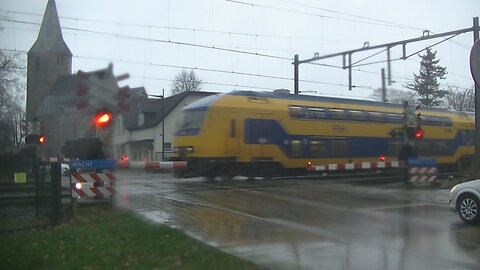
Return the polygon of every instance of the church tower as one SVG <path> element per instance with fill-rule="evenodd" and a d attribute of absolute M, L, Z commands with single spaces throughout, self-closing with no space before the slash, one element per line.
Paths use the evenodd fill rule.
<path fill-rule="evenodd" d="M 72 53 L 63 39 L 58 15 L 55 2 L 54 0 L 48 0 L 47 5 L 37 40 L 28 52 L 27 69 L 27 101 L 26 116 L 28 121 L 34 120 L 35 114 L 39 106 L 54 84 L 58 76 L 63 75 L 71 74 L 72 70 Z"/>

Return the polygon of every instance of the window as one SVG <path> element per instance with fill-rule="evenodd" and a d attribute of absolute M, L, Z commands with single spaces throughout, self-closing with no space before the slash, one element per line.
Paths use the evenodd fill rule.
<path fill-rule="evenodd" d="M 36 57 L 35 60 L 35 71 L 39 71 L 40 69 L 40 57 Z"/>
<path fill-rule="evenodd" d="M 313 119 L 325 119 L 327 117 L 326 112 L 326 110 L 322 108 L 316 108 L 310 107 L 312 108 L 308 108 L 308 118 Z"/>
<path fill-rule="evenodd" d="M 326 144 L 324 141 L 317 139 L 312 139 L 311 141 L 310 139 L 309 149 L 310 157 L 317 158 L 321 158 L 327 156 L 326 148 Z"/>
<path fill-rule="evenodd" d="M 383 122 L 384 120 L 383 114 L 379 112 L 369 112 L 367 113 L 369 121 L 374 121 Z"/>
<path fill-rule="evenodd" d="M 423 140 L 419 140 L 418 143 L 418 155 L 420 156 L 431 155 L 432 150 L 432 146 L 431 148 L 429 141 Z"/>
<path fill-rule="evenodd" d="M 392 156 L 398 156 L 400 153 L 403 143 L 399 141 L 390 141 L 388 145 L 388 154 Z"/>
<path fill-rule="evenodd" d="M 236 123 L 235 119 L 231 119 L 230 124 L 230 136 L 231 138 L 235 138 L 236 137 L 236 133 L 235 131 L 236 127 Z"/>
<path fill-rule="evenodd" d="M 64 65 L 64 55 L 57 55 L 57 65 Z"/>
<path fill-rule="evenodd" d="M 401 123 L 403 122 L 403 118 L 401 114 L 387 113 L 386 115 L 385 113 L 386 122 L 393 123 Z"/>
<path fill-rule="evenodd" d="M 206 111 L 202 110 L 194 110 L 190 111 L 183 111 L 179 118 L 178 127 L 179 130 L 192 129 L 198 129 L 202 126 Z"/>
<path fill-rule="evenodd" d="M 347 155 L 347 141 L 345 140 L 334 140 L 332 141 L 331 142 L 331 152 L 332 156 L 339 157 L 346 157 Z"/>
<path fill-rule="evenodd" d="M 431 144 L 432 148 L 430 150 L 430 154 L 437 155 L 447 155 L 450 151 L 450 147 L 446 140 L 439 140 L 437 141 L 432 141 Z"/>
<path fill-rule="evenodd" d="M 363 111 L 354 110 L 350 110 L 350 116 L 352 120 L 359 121 L 365 121 L 366 119 L 365 115 Z"/>
<path fill-rule="evenodd" d="M 332 109 L 328 110 L 330 111 L 331 118 L 337 120 L 342 120 L 346 119 L 347 115 L 345 111 L 346 110 L 340 109 Z"/>
<path fill-rule="evenodd" d="M 292 158 L 293 157 L 301 157 L 302 155 L 302 141 L 300 140 L 292 140 L 290 145 L 291 145 Z"/>
<path fill-rule="evenodd" d="M 289 106 L 290 117 L 291 116 L 293 118 L 306 118 L 306 115 L 304 110 L 303 107 L 299 106 Z"/>

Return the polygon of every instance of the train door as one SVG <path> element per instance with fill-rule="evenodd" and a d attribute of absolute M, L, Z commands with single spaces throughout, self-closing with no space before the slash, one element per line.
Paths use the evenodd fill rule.
<path fill-rule="evenodd" d="M 240 136 L 241 138 L 240 129 L 241 131 L 240 124 L 241 124 L 238 117 L 238 113 L 230 113 L 231 117 L 228 118 L 229 123 L 228 123 L 226 132 L 228 133 L 227 136 L 226 149 L 227 147 L 227 156 L 238 156 L 239 152 Z"/>
<path fill-rule="evenodd" d="M 245 120 L 245 143 L 249 145 L 251 158 L 254 160 L 260 160 L 271 159 L 271 154 L 266 152 L 267 145 L 272 144 L 274 139 L 274 120 L 270 114 L 255 114 L 254 117 Z"/>

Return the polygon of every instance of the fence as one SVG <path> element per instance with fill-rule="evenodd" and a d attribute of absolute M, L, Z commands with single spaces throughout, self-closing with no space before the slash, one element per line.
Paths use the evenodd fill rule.
<path fill-rule="evenodd" d="M 62 176 L 60 163 L 34 161 L 28 162 L 21 162 L 17 160 L 11 160 L 3 159 L 0 165 L 0 232 L 52 225 L 57 225 L 60 220 L 62 209 L 62 198 L 68 198 L 70 194 L 67 187 L 62 188 Z"/>

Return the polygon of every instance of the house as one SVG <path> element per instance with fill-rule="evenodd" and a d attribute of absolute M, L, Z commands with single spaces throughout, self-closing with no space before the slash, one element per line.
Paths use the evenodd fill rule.
<path fill-rule="evenodd" d="M 122 155 L 126 155 L 133 160 L 167 160 L 171 155 L 176 120 L 181 109 L 186 105 L 196 100 L 215 93 L 207 92 L 187 92 L 162 99 L 149 99 L 145 89 L 141 87 L 130 89 L 130 94 L 133 98 L 129 101 L 130 111 L 114 115 L 112 124 L 106 128 L 99 128 L 94 125 L 92 120 L 97 110 L 105 106 L 105 102 L 98 98 L 89 100 L 90 106 L 78 110 L 79 97 L 77 95 L 80 79 L 78 74 L 71 74 L 72 68 L 72 53 L 63 39 L 60 23 L 54 0 L 48 0 L 45 12 L 37 39 L 28 52 L 27 83 L 27 120 L 36 123 L 40 123 L 40 132 L 46 137 L 46 143 L 37 146 L 37 155 L 43 159 L 47 159 L 61 155 L 62 149 L 67 141 L 73 141 L 85 138 L 100 138 L 107 157 L 120 159 Z M 107 73 L 113 77 L 112 65 L 107 68 L 88 73 L 102 77 Z"/>
<path fill-rule="evenodd" d="M 130 160 L 135 161 L 151 160 L 158 161 L 168 160 L 173 154 L 173 141 L 177 122 L 182 108 L 195 101 L 204 97 L 216 94 L 212 92 L 194 91 L 179 94 L 162 99 L 136 95 L 129 104 L 130 108 L 129 112 L 120 115 L 114 120 L 111 144 L 113 154 L 112 158 L 119 159 L 126 155 Z"/>

